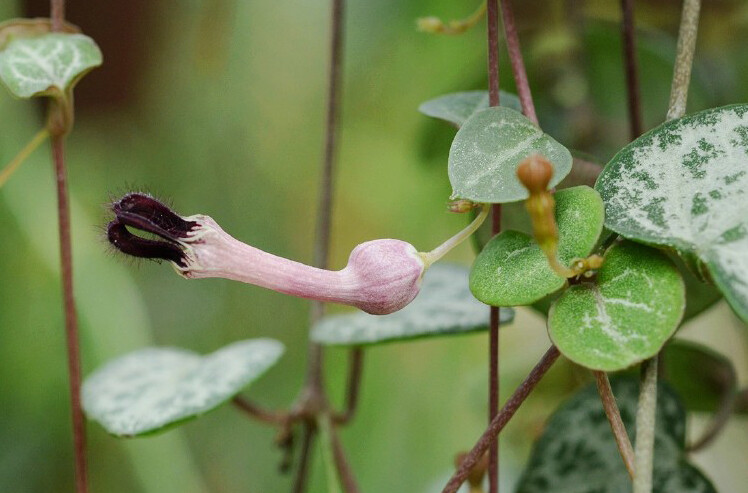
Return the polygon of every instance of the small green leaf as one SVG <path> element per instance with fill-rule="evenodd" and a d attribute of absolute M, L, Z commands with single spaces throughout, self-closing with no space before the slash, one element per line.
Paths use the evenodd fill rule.
<path fill-rule="evenodd" d="M 572 162 L 571 154 L 566 148 L 544 133 L 529 120 L 516 111 L 502 107 L 493 107 L 478 112 L 472 115 L 459 130 L 451 146 L 448 167 L 449 178 L 453 188 L 452 198 L 460 198 L 482 203 L 501 203 L 518 201 L 528 197 L 527 191 L 516 177 L 516 170 L 519 163 L 533 153 L 539 153 L 546 157 L 554 166 L 554 173 L 550 186 L 558 184 L 571 170 Z"/>
<path fill-rule="evenodd" d="M 676 330 L 683 315 L 685 302 L 685 287 L 679 272 L 667 256 L 655 249 L 631 242 L 613 245 L 606 253 L 603 266 L 598 272 L 596 281 L 571 286 L 553 303 L 548 318 L 549 337 L 562 353 L 576 363 L 591 369 L 610 371 L 620 370 L 651 357 L 657 353 Z"/>
<path fill-rule="evenodd" d="M 484 303 L 496 306 L 510 306 L 529 305 L 558 290 L 566 284 L 566 279 L 556 273 L 550 268 L 547 258 L 529 234 L 510 230 L 503 232 L 492 239 L 474 261 L 470 276 L 470 288 L 475 297 Z M 604 218 L 602 199 L 591 187 L 580 186 L 559 191 L 555 194 L 556 206 L 556 219 L 559 230 L 559 245 L 558 252 L 561 262 L 570 265 L 573 259 L 587 257 L 595 245 L 602 230 Z"/>
<path fill-rule="evenodd" d="M 88 417 L 97 421 L 112 435 L 127 437 L 153 433 L 208 412 L 231 398 L 247 385 L 258 378 L 277 361 L 284 349 L 281 343 L 271 339 L 256 339 L 236 342 L 206 356 L 202 356 L 187 350 L 172 348 L 145 348 L 115 359 L 96 371 L 84 381 L 82 392 L 82 404 Z"/>
<path fill-rule="evenodd" d="M 686 257 L 693 256 L 701 261 L 731 306 L 744 321 L 748 321 L 748 169 L 748 104 L 711 109 L 668 122 L 647 133 L 627 146 L 610 161 L 598 179 L 596 186 L 606 204 L 606 226 L 627 238 L 651 244 L 673 247 Z"/>
<path fill-rule="evenodd" d="M 451 123 L 458 127 L 462 126 L 466 120 L 476 113 L 489 107 L 489 96 L 487 91 L 464 91 L 445 95 L 426 101 L 419 106 L 419 111 L 428 116 L 446 121 Z M 522 111 L 519 99 L 516 95 L 501 91 L 499 101 L 501 106 L 513 109 L 518 112 Z"/>
<path fill-rule="evenodd" d="M 20 98 L 26 98 L 56 94 L 59 95 L 66 94 L 85 73 L 102 64 L 102 55 L 96 43 L 90 38 L 81 34 L 59 33 L 50 33 L 35 37 L 27 37 L 12 39 L 0 53 L 0 78 L 12 94 Z"/>
<path fill-rule="evenodd" d="M 489 310 L 472 296 L 468 288 L 468 270 L 462 266 L 441 263 L 433 266 L 425 273 L 421 291 L 414 301 L 400 311 L 387 315 L 372 315 L 361 312 L 352 314 L 327 316 L 314 326 L 311 335 L 312 340 L 327 345 L 364 345 L 444 335 L 468 333 L 487 329 L 489 322 Z M 501 310 L 501 324 L 512 322 L 514 315 L 513 309 Z"/>
<path fill-rule="evenodd" d="M 560 407 L 549 420 L 542 435 L 535 445 L 527 467 L 519 481 L 516 493 L 619 493 L 631 491 L 631 480 L 625 468 L 601 404 L 596 387 L 592 385 L 579 392 Z M 655 438 L 654 491 L 658 493 L 717 493 L 709 480 L 697 469 L 688 462 L 684 452 L 686 415 L 677 396 L 667 385 L 660 385 L 658 393 Z M 625 426 L 632 440 L 635 432 L 635 419 L 638 396 L 638 382 L 634 379 L 617 379 L 610 381 Z"/>
<path fill-rule="evenodd" d="M 724 356 L 703 345 L 681 340 L 674 340 L 666 346 L 663 352 L 666 379 L 675 389 L 683 400 L 686 409 L 699 412 L 716 412 L 725 396 L 737 392 L 737 377 L 732 363 Z"/>

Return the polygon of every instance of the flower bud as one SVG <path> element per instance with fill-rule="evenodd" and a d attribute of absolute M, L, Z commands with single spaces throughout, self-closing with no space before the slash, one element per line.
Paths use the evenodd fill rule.
<path fill-rule="evenodd" d="M 528 190 L 531 195 L 546 191 L 553 175 L 553 166 L 545 157 L 539 154 L 532 154 L 525 159 L 518 165 L 516 173 L 518 178 L 523 185 Z"/>

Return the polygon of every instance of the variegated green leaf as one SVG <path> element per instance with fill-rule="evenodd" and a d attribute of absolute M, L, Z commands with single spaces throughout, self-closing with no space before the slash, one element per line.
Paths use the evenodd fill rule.
<path fill-rule="evenodd" d="M 444 95 L 430 100 L 423 103 L 419 106 L 419 111 L 428 116 L 446 121 L 453 124 L 457 127 L 461 127 L 467 119 L 474 114 L 489 107 L 489 96 L 487 91 L 465 91 Z M 500 91 L 500 105 L 504 107 L 510 108 L 518 112 L 522 112 L 520 101 L 516 95 L 502 91 Z"/>
<path fill-rule="evenodd" d="M 69 91 L 80 78 L 93 68 L 102 64 L 102 55 L 96 43 L 90 38 L 82 34 L 60 33 L 50 33 L 35 37 L 23 37 L 10 40 L 0 54 L 0 78 L 14 96 L 22 98 L 55 94 L 61 95 Z"/>
<path fill-rule="evenodd" d="M 494 237 L 481 252 L 474 262 L 470 276 L 470 288 L 475 297 L 484 303 L 496 306 L 510 306 L 529 305 L 558 290 L 566 284 L 566 279 L 552 270 L 545 255 L 531 236 L 521 232 L 508 230 Z M 555 195 L 556 205 L 556 219 L 559 230 L 559 260 L 569 266 L 573 259 L 585 257 L 590 254 L 598 239 L 603 227 L 603 205 L 599 195 L 591 187 L 581 186 L 558 191 Z"/>
<path fill-rule="evenodd" d="M 247 385 L 258 378 L 277 361 L 284 349 L 281 343 L 271 339 L 257 339 L 236 342 L 206 356 L 202 356 L 187 350 L 172 348 L 145 348 L 115 359 L 96 371 L 84 381 L 82 392 L 82 404 L 88 417 L 97 421 L 111 434 L 126 437 L 153 433 L 208 412 L 231 398 Z"/>
<path fill-rule="evenodd" d="M 449 178 L 453 188 L 452 198 L 461 198 L 483 203 L 501 203 L 518 201 L 528 197 L 528 193 L 516 176 L 516 170 L 519 163 L 531 154 L 538 153 L 546 157 L 554 166 L 554 174 L 549 186 L 554 187 L 571 171 L 572 157 L 567 149 L 545 133 L 517 111 L 502 107 L 493 107 L 475 113 L 462 125 L 453 142 L 450 150 L 448 168 Z"/>
<path fill-rule="evenodd" d="M 468 269 L 461 266 L 441 263 L 433 266 L 425 273 L 420 293 L 414 301 L 400 311 L 387 315 L 372 315 L 361 312 L 352 314 L 334 315 L 326 317 L 314 326 L 311 335 L 312 340 L 327 345 L 363 345 L 444 335 L 467 333 L 487 329 L 489 322 L 489 310 L 472 296 L 468 288 Z M 501 310 L 501 324 L 510 323 L 514 316 L 513 309 Z"/>
<path fill-rule="evenodd" d="M 622 493 L 631 491 L 631 480 L 625 468 L 604 412 L 596 387 L 592 385 L 572 397 L 555 412 L 546 425 L 542 435 L 534 447 L 529 463 L 519 482 L 516 493 Z M 658 394 L 656 417 L 653 492 L 662 493 L 717 493 L 710 481 L 696 468 L 689 463 L 684 452 L 686 415 L 677 396 L 667 385 L 661 385 Z M 625 426 L 632 440 L 635 433 L 635 420 L 638 395 L 638 382 L 634 379 L 618 379 L 610 381 Z"/>
<path fill-rule="evenodd" d="M 748 319 L 748 105 L 733 105 L 704 111 L 669 122 L 647 133 L 627 146 L 612 159 L 598 179 L 596 186 L 606 204 L 606 226 L 625 237 L 646 243 L 674 247 L 687 257 L 696 258 L 705 265 L 708 272 L 731 306 L 744 321 Z"/>
<path fill-rule="evenodd" d="M 562 353 L 574 362 L 591 369 L 610 371 L 620 370 L 654 356 L 677 329 L 683 315 L 685 303 L 685 289 L 683 281 L 674 264 L 662 252 L 630 241 L 612 246 L 606 253 L 603 266 L 599 269 L 596 279 L 571 286 L 553 304 L 548 316 L 548 327 L 550 338 Z"/>

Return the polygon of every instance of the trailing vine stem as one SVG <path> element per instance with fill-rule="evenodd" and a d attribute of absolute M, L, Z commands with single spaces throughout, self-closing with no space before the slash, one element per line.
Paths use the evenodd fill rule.
<path fill-rule="evenodd" d="M 652 489 L 656 413 L 657 399 L 658 355 L 642 363 L 640 390 L 636 418 L 635 465 L 635 473 L 633 483 L 633 493 L 651 493 Z"/>
<path fill-rule="evenodd" d="M 347 383 L 346 401 L 344 411 L 333 415 L 333 422 L 337 425 L 344 425 L 350 422 L 355 415 L 357 409 L 360 392 L 364 358 L 364 349 L 360 347 L 356 347 L 351 350 L 349 354 L 349 371 Z"/>
<path fill-rule="evenodd" d="M 499 57 L 499 11 L 498 0 L 487 0 L 487 34 L 489 106 L 500 106 Z M 500 375 L 500 363 L 499 359 L 500 341 L 500 307 L 490 306 L 489 331 L 489 423 L 496 417 L 499 411 Z M 499 485 L 499 442 L 498 438 L 489 446 L 487 471 L 489 487 L 488 493 L 498 493 Z M 491 211 L 492 215 L 491 234 L 495 235 L 501 232 L 501 204 L 494 204 Z"/>
<path fill-rule="evenodd" d="M 522 54 L 519 40 L 512 6 L 510 0 L 500 0 L 506 43 L 513 75 L 522 109 L 525 116 L 539 127 L 539 122 L 536 113 Z"/>
<path fill-rule="evenodd" d="M 551 346 L 541 358 L 525 379 L 513 393 L 467 455 L 462 461 L 460 465 L 443 489 L 441 493 L 456 493 L 459 488 L 469 475 L 472 469 L 486 452 L 490 445 L 497 440 L 499 434 L 514 415 L 521 405 L 534 389 L 561 354 L 555 346 Z"/>
<path fill-rule="evenodd" d="M 709 424 L 700 437 L 686 447 L 686 452 L 696 452 L 704 448 L 712 442 L 719 434 L 732 416 L 738 397 L 738 393 L 730 390 L 721 400 L 719 409 Z"/>
<path fill-rule="evenodd" d="M 627 91 L 629 120 L 631 140 L 636 139 L 643 131 L 643 125 L 641 107 L 641 101 L 637 59 L 636 58 L 635 24 L 634 13 L 634 0 L 621 0 L 623 45 Z"/>
<path fill-rule="evenodd" d="M 37 133 L 0 172 L 0 187 L 2 187 L 23 162 L 27 160 L 30 155 L 49 137 L 49 131 L 45 128 L 37 132 Z"/>
<path fill-rule="evenodd" d="M 62 284 L 69 380 L 75 463 L 75 481 L 77 493 L 88 493 L 85 422 L 81 404 L 80 392 L 81 386 L 81 371 L 78 322 L 75 304 L 73 278 L 71 232 L 70 213 L 64 149 L 65 132 L 54 132 L 51 138 L 52 157 L 56 178 L 58 219 Z M 50 11 L 53 32 L 63 30 L 65 11 L 65 0 L 51 0 Z M 50 101 L 49 111 L 54 111 L 55 103 Z"/>
<path fill-rule="evenodd" d="M 673 75 L 667 120 L 679 118 L 685 115 L 688 91 L 695 50 L 700 12 L 701 0 L 684 0 L 681 17 L 677 46 L 676 57 Z"/>
<path fill-rule="evenodd" d="M 609 422 L 618 447 L 619 451 L 630 477 L 634 479 L 634 451 L 625 427 L 606 372 L 600 371 L 593 371 L 596 381 L 597 388 L 600 395 L 604 410 Z"/>

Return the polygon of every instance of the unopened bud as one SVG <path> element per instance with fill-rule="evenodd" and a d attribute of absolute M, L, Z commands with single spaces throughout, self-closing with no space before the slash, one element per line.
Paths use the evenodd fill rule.
<path fill-rule="evenodd" d="M 444 24 L 440 18 L 434 17 L 423 17 L 417 19 L 417 29 L 422 32 L 433 33 L 441 33 L 444 29 Z"/>
<path fill-rule="evenodd" d="M 553 176 L 553 165 L 543 156 L 539 154 L 532 154 L 525 159 L 518 165 L 516 173 L 518 178 L 525 188 L 529 191 L 531 195 L 546 191 Z"/>

